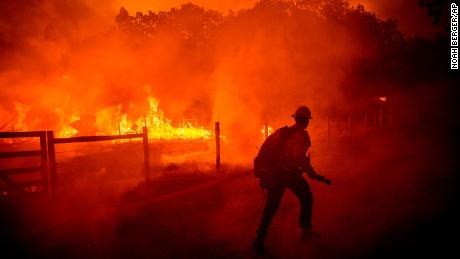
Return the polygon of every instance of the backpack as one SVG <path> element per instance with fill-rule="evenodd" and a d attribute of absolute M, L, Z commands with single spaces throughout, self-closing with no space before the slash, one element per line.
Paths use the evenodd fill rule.
<path fill-rule="evenodd" d="M 277 130 L 266 139 L 262 145 L 257 155 L 254 160 L 254 177 L 263 180 L 271 174 L 279 169 L 279 163 L 283 155 L 284 148 L 291 134 L 298 130 L 285 126 Z"/>

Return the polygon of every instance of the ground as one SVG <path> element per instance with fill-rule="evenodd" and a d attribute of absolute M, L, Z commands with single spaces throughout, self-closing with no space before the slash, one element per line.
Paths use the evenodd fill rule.
<path fill-rule="evenodd" d="M 142 183 L 142 177 L 132 177 L 119 166 L 119 159 L 109 158 L 112 165 L 99 170 L 90 177 L 76 178 L 64 184 L 59 197 L 31 197 L 23 199 L 2 200 L 2 244 L 11 257 L 108 258 L 257 258 L 250 248 L 263 207 L 264 196 L 248 167 L 227 165 L 219 172 L 213 171 L 212 166 L 181 164 L 167 166 L 151 183 Z M 455 239 L 449 237 L 458 231 L 454 213 L 455 191 L 452 161 L 438 150 L 427 152 L 414 142 L 401 145 L 401 137 L 374 137 L 370 139 L 347 139 L 332 143 L 320 142 L 312 152 L 312 160 L 317 170 L 334 181 L 330 186 L 309 180 L 314 196 L 313 226 L 321 234 L 320 238 L 302 241 L 297 223 L 298 203 L 294 195 L 288 191 L 268 233 L 266 258 L 366 258 L 413 257 L 418 255 L 444 257 L 453 255 Z M 78 162 L 77 168 L 86 161 L 69 159 L 69 165 Z M 114 181 L 116 174 L 123 175 L 123 181 Z M 66 169 L 66 163 L 62 163 L 61 170 Z M 105 153 L 100 157 L 115 156 Z"/>

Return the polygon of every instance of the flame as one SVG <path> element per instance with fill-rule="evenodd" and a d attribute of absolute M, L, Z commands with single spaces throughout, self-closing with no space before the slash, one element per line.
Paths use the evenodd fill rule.
<path fill-rule="evenodd" d="M 57 121 L 53 122 L 54 126 L 55 136 L 61 138 L 77 136 L 108 135 L 117 135 L 141 133 L 144 126 L 148 126 L 148 134 L 150 139 L 155 140 L 205 140 L 209 139 L 213 136 L 212 131 L 197 125 L 196 120 L 192 121 L 183 119 L 181 123 L 173 124 L 172 120 L 168 119 L 165 114 L 159 107 L 159 100 L 151 96 L 150 90 L 146 88 L 147 96 L 147 106 L 144 111 L 139 113 L 139 109 L 133 109 L 135 105 L 132 102 L 127 108 L 120 105 L 105 108 L 90 114 L 81 114 L 77 111 L 70 111 L 65 108 L 57 108 L 53 111 L 57 116 Z M 12 121 L 12 130 L 18 131 L 41 130 L 45 130 L 37 126 L 41 121 L 40 117 L 33 120 L 28 119 L 29 112 L 32 108 L 24 104 L 14 101 L 15 115 Z M 138 115 L 134 116 L 128 114 L 127 110 L 130 111 L 136 111 Z M 28 120 L 31 123 L 27 124 Z"/>
<path fill-rule="evenodd" d="M 171 120 L 164 117 L 164 112 L 158 109 L 159 101 L 153 97 L 149 97 L 148 100 L 149 106 L 149 110 L 145 118 L 139 118 L 136 123 L 136 125 L 144 125 L 148 127 L 149 138 L 154 139 L 162 139 L 166 140 L 181 139 L 186 139 L 190 140 L 195 139 L 209 139 L 212 135 L 211 131 L 204 128 L 195 126 L 188 122 L 184 122 L 178 125 L 178 127 L 173 127 Z"/>
<path fill-rule="evenodd" d="M 56 113 L 58 114 L 60 119 L 60 124 L 59 122 L 60 127 L 57 129 L 56 134 L 57 137 L 68 137 L 76 135 L 79 131 L 69 125 L 72 122 L 80 119 L 80 118 L 78 114 L 72 114 L 72 115 L 68 117 L 64 116 L 64 112 L 60 109 L 55 109 Z"/>
<path fill-rule="evenodd" d="M 173 125 L 172 121 L 166 117 L 163 111 L 159 109 L 159 102 L 155 97 L 148 96 L 148 108 L 144 115 L 130 121 L 127 113 L 122 111 L 122 106 L 119 105 L 101 110 L 95 113 L 95 120 L 94 125 L 95 135 L 117 135 L 137 133 L 141 133 L 143 126 L 148 126 L 149 139 L 158 140 L 185 140 L 210 139 L 212 135 L 211 131 L 193 124 L 184 120 L 176 126 Z M 79 114 L 73 114 L 66 119 L 61 110 L 57 109 L 56 112 L 60 115 L 61 121 L 57 136 L 60 137 L 71 137 L 78 134 L 87 135 L 80 132 L 69 124 L 80 120 Z"/>
<path fill-rule="evenodd" d="M 265 125 L 264 125 L 261 130 L 263 140 L 264 138 L 265 140 L 265 136 L 267 136 L 267 137 L 273 133 L 273 128 L 269 126 L 267 126 L 267 134 L 266 134 L 265 129 Z"/>
<path fill-rule="evenodd" d="M 12 125 L 12 129 L 13 131 L 19 129 L 24 130 L 28 130 L 28 127 L 24 122 L 28 112 L 29 112 L 30 107 L 26 105 L 16 101 L 13 102 L 14 108 L 14 109 L 17 115 L 16 116 L 13 124 Z"/>

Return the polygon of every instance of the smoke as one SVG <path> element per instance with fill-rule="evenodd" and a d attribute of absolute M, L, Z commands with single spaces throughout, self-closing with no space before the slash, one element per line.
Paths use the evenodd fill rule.
<path fill-rule="evenodd" d="M 250 1 L 222 2 L 218 5 L 207 1 L 201 4 L 222 10 L 229 6 L 246 9 L 225 14 L 189 4 L 164 12 L 124 15 L 124 21 L 114 19 L 118 12 L 115 7 L 126 2 L 106 1 L 96 4 L 89 1 L 36 1 L 1 2 L 0 71 L 1 125 L 16 116 L 16 129 L 25 130 L 63 128 L 79 118 L 88 118 L 102 111 L 120 111 L 127 114 L 128 119 L 135 119 L 142 115 L 148 105 L 146 99 L 148 94 L 159 100 L 159 108 L 165 111 L 165 116 L 177 123 L 185 119 L 197 120 L 197 124 L 213 129 L 214 121 L 221 122 L 222 132 L 229 142 L 223 146 L 232 148 L 224 155 L 247 159 L 253 156 L 262 139 L 261 128 L 266 121 L 274 128 L 291 123 L 290 116 L 298 105 L 308 105 L 313 112 L 312 137 L 315 138 L 315 128 L 322 124 L 331 106 L 346 106 L 347 101 L 342 88 L 351 82 L 350 73 L 355 63 L 376 57 L 375 44 L 368 38 L 377 37 L 362 29 L 360 23 L 353 20 L 341 22 L 334 18 L 343 14 L 339 7 L 328 10 L 329 16 L 323 16 L 313 10 L 297 8 L 291 2 L 275 1 L 264 1 L 246 6 Z M 375 19 L 356 11 L 358 18 Z M 156 25 L 151 27 L 152 17 L 160 17 Z M 17 107 L 23 107 L 20 122 Z"/>
<path fill-rule="evenodd" d="M 402 32 L 409 37 L 417 35 L 425 37 L 434 37 L 436 33 L 443 31 L 445 29 L 434 26 L 431 19 L 428 15 L 428 11 L 425 9 L 418 6 L 418 0 L 404 1 L 381 1 L 359 0 L 350 0 L 350 3 L 355 5 L 360 4 L 364 5 L 370 12 L 375 12 L 377 16 L 381 17 L 383 19 L 393 19 L 398 20 Z"/>
<path fill-rule="evenodd" d="M 57 118 L 56 110 L 66 109 L 70 105 L 70 101 L 77 93 L 81 94 L 81 89 L 88 79 L 73 79 L 70 74 L 81 70 L 82 63 L 78 60 L 89 59 L 89 50 L 99 44 L 103 44 L 103 34 L 112 21 L 106 19 L 103 6 L 98 10 L 85 1 L 29 1 L 1 1 L 0 6 L 0 25 L 1 29 L 0 40 L 0 83 L 2 87 L 0 91 L 1 102 L 0 107 L 1 117 L 7 119 L 14 116 L 12 106 L 15 101 L 30 107 L 31 114 L 27 116 L 26 121 L 31 128 L 53 127 Z"/>
<path fill-rule="evenodd" d="M 0 40 L 1 69 L 0 80 L 2 84 L 2 111 L 14 112 L 13 103 L 18 102 L 29 106 L 31 111 L 46 111 L 47 116 L 26 116 L 30 121 L 42 117 L 56 117 L 64 114 L 68 116 L 75 113 L 90 113 L 108 106 L 120 104 L 127 106 L 133 102 L 139 102 L 147 90 L 160 99 L 160 105 L 174 119 L 181 119 L 183 113 L 201 117 L 201 122 L 208 123 L 220 119 L 229 125 L 246 114 L 258 116 L 263 112 L 268 117 L 280 98 L 288 98 L 296 87 L 302 88 L 299 81 L 287 80 L 289 70 L 297 68 L 287 59 L 297 51 L 281 38 L 290 36 L 278 29 L 276 33 L 270 36 L 274 23 L 263 29 L 263 21 L 258 24 L 258 31 L 239 31 L 238 26 L 248 25 L 243 23 L 230 30 L 222 30 L 219 38 L 209 40 L 214 52 L 203 53 L 204 49 L 186 46 L 171 33 L 166 32 L 160 35 L 148 46 L 138 44 L 135 38 L 124 38 L 117 29 L 112 9 L 113 3 L 93 5 L 88 1 L 30 1 L 24 2 L 2 1 L 2 34 Z M 54 118 L 49 122 L 35 123 L 28 121 L 32 128 L 52 127 L 58 119 Z M 251 17 L 247 22 L 255 21 L 258 15 L 263 15 L 264 10 L 247 13 Z M 300 99 L 282 110 L 291 112 Z M 270 87 L 274 92 L 263 90 Z M 323 57 L 313 57 L 320 61 Z"/>
<path fill-rule="evenodd" d="M 236 10 L 252 8 L 258 0 L 197 0 L 193 1 L 181 0 L 156 1 L 144 0 L 116 0 L 114 5 L 118 7 L 123 5 L 129 11 L 135 12 L 137 11 L 141 11 L 145 12 L 149 10 L 156 11 L 163 10 L 167 10 L 173 7 L 177 7 L 188 2 L 192 2 L 197 5 L 202 6 L 208 9 L 218 10 L 225 12 L 231 10 Z"/>

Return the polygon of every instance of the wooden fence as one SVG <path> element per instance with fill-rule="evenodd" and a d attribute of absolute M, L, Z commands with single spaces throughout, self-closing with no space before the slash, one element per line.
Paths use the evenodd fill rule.
<path fill-rule="evenodd" d="M 150 172 L 149 146 L 148 137 L 148 131 L 147 127 L 143 127 L 143 132 L 140 134 L 133 134 L 102 136 L 84 136 L 64 138 L 55 137 L 53 131 L 12 132 L 0 132 L 0 139 L 5 138 L 32 138 L 36 137 L 40 138 L 40 150 L 15 151 L 9 152 L 0 152 L 0 161 L 4 159 L 20 157 L 41 156 L 41 161 L 39 166 L 7 169 L 0 169 L 0 179 L 10 186 L 24 194 L 25 187 L 37 184 L 42 184 L 43 192 L 54 193 L 58 190 L 58 178 L 55 146 L 62 144 L 103 141 L 142 138 L 143 142 L 144 166 L 145 180 L 149 181 L 151 177 Z M 41 179 L 37 181 L 31 181 L 15 182 L 9 176 L 15 174 L 35 173 L 33 172 L 41 172 Z M 215 122 L 215 129 L 216 153 L 216 171 L 218 171 L 221 164 L 221 157 L 220 129 L 219 122 Z"/>
<path fill-rule="evenodd" d="M 9 187 L 11 187 L 20 193 L 24 193 L 26 189 L 24 188 L 34 185 L 41 185 L 44 191 L 46 192 L 50 191 L 48 172 L 47 167 L 47 156 L 46 135 L 46 131 L 34 131 L 30 132 L 0 132 L 0 139 L 9 138 L 39 138 L 40 146 L 40 150 L 13 151 L 9 152 L 0 152 L 0 160 L 22 157 L 31 157 L 38 156 L 41 158 L 39 166 L 23 167 L 19 168 L 1 169 L 0 172 L 0 179 L 4 181 Z M 17 174 L 29 174 L 32 173 L 41 173 L 41 180 L 25 181 L 15 181 L 9 176 Z"/>
<path fill-rule="evenodd" d="M 57 191 L 58 184 L 57 165 L 55 151 L 55 145 L 60 144 L 91 142 L 103 141 L 116 140 L 126 139 L 141 138 L 143 139 L 144 161 L 144 166 L 145 180 L 148 181 L 150 180 L 150 161 L 149 156 L 148 135 L 148 131 L 147 127 L 143 127 L 143 134 L 128 134 L 122 135 L 100 136 L 84 136 L 64 138 L 55 138 L 53 131 L 47 131 L 48 147 L 49 169 L 51 189 L 53 192 Z"/>
<path fill-rule="evenodd" d="M 146 182 L 150 180 L 150 168 L 148 136 L 148 129 L 144 126 L 142 134 L 110 135 L 112 136 L 85 136 L 65 138 L 55 138 L 53 131 L 12 132 L 0 132 L 0 139 L 9 138 L 32 138 L 36 137 L 40 138 L 40 150 L 15 151 L 7 152 L 0 152 L 0 159 L 4 159 L 22 157 L 41 156 L 41 161 L 39 166 L 15 168 L 0 169 L 0 180 L 2 180 L 10 187 L 21 193 L 25 193 L 25 188 L 34 185 L 41 185 L 44 192 L 53 193 L 57 192 L 58 183 L 58 179 L 56 158 L 55 145 L 61 144 L 115 140 L 139 138 L 143 138 L 144 162 L 144 170 Z M 33 181 L 25 181 L 17 182 L 10 178 L 11 175 L 18 174 L 34 173 L 41 172 L 41 179 Z"/>

